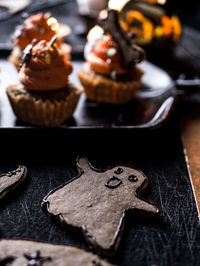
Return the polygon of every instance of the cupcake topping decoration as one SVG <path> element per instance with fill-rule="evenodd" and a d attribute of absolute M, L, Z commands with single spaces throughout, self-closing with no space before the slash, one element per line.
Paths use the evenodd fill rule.
<path fill-rule="evenodd" d="M 117 74 L 116 70 L 112 70 L 110 74 L 111 78 L 114 80 L 118 79 L 117 78 Z"/>
<path fill-rule="evenodd" d="M 57 39 L 57 35 L 55 35 L 55 37 L 54 35 L 49 43 L 51 47 L 53 47 Z"/>
<path fill-rule="evenodd" d="M 124 68 L 121 63 L 121 58 L 119 48 L 117 44 L 113 39 L 111 35 L 107 34 L 103 34 L 101 38 L 97 40 L 91 51 L 86 55 L 86 59 L 89 63 L 91 68 L 97 73 L 99 73 L 105 75 L 110 75 L 112 79 L 115 79 L 117 75 L 125 74 L 128 70 Z"/>
<path fill-rule="evenodd" d="M 19 72 L 24 63 L 28 61 L 30 58 L 33 46 L 37 41 L 36 39 L 33 39 L 32 43 L 28 45 L 27 46 L 23 51 L 23 53 L 22 57 L 21 62 L 18 68 L 18 72 Z"/>
<path fill-rule="evenodd" d="M 33 15 L 24 20 L 24 21 L 23 25 L 19 25 L 16 29 L 14 36 L 16 45 L 17 45 L 22 49 L 24 49 L 27 45 L 31 43 L 34 38 L 36 38 L 38 42 L 42 40 L 45 40 L 50 41 L 52 37 L 56 34 L 57 27 L 55 26 L 57 25 L 58 27 L 58 23 L 55 25 L 56 24 L 49 23 L 49 18 L 50 19 L 48 15 L 42 13 L 38 13 L 40 14 Z"/>
<path fill-rule="evenodd" d="M 112 57 L 112 56 L 116 55 L 117 51 L 116 48 L 109 48 L 107 52 L 108 57 Z"/>
<path fill-rule="evenodd" d="M 105 33 L 111 35 L 113 39 L 116 43 L 120 51 L 121 57 L 121 62 L 123 67 L 127 69 L 135 64 L 140 62 L 144 59 L 145 55 L 143 49 L 131 43 L 131 40 L 127 34 L 121 27 L 119 23 L 118 16 L 118 14 L 116 10 L 109 9 L 107 10 L 103 10 L 100 14 L 98 21 L 99 26 L 103 28 L 104 32 Z M 115 51 L 109 49 L 108 51 L 108 55 L 110 56 L 115 55 Z"/>
<path fill-rule="evenodd" d="M 71 62 L 65 59 L 65 58 L 59 51 L 54 44 L 56 37 L 54 37 L 49 43 L 43 40 L 38 43 L 34 45 L 30 51 L 30 55 L 29 60 L 24 63 L 19 73 L 20 80 L 23 85 L 29 90 L 38 90 L 43 91 L 61 89 L 68 85 L 68 77 L 72 70 L 72 66 Z"/>

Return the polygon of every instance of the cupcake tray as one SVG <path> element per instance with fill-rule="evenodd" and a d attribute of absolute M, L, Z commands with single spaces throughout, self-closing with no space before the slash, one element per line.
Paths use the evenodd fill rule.
<path fill-rule="evenodd" d="M 140 68 L 145 72 L 142 79 L 143 84 L 142 88 L 137 92 L 134 100 L 127 104 L 123 105 L 119 105 L 101 104 L 86 100 L 85 95 L 82 94 L 73 117 L 59 127 L 67 130 L 72 129 L 104 129 L 108 128 L 117 129 L 129 128 L 134 129 L 143 129 L 155 128 L 163 124 L 168 118 L 176 102 L 176 98 L 173 92 L 174 87 L 174 83 L 168 74 L 163 70 L 147 61 L 145 61 L 140 64 Z M 13 113 L 5 92 L 7 86 L 18 83 L 18 75 L 16 70 L 11 63 L 6 60 L 0 60 L 1 75 L 0 106 L 0 128 L 9 129 L 40 128 L 18 120 Z M 74 70 L 70 80 L 72 82 L 79 86 L 80 84 L 77 75 L 82 66 L 83 61 L 73 61 Z"/>

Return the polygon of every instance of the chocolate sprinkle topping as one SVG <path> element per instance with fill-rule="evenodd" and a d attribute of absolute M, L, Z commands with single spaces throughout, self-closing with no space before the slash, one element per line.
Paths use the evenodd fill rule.
<path fill-rule="evenodd" d="M 132 44 L 131 40 L 128 35 L 121 27 L 119 23 L 118 14 L 116 10 L 108 9 L 107 12 L 107 16 L 102 18 L 98 18 L 97 23 L 99 26 L 103 28 L 104 32 L 109 34 L 113 37 L 114 41 L 118 44 L 119 50 L 121 54 L 122 66 L 127 69 L 137 63 L 141 62 L 145 57 L 145 53 L 143 49 L 138 46 Z"/>
<path fill-rule="evenodd" d="M 33 39 L 32 43 L 28 45 L 27 46 L 24 50 L 23 53 L 21 62 L 19 66 L 18 71 L 19 72 L 24 63 L 29 61 L 31 55 L 32 49 L 37 40 L 35 39 Z"/>
<path fill-rule="evenodd" d="M 57 39 L 57 35 L 54 35 L 50 41 L 49 44 L 52 48 L 53 47 Z"/>

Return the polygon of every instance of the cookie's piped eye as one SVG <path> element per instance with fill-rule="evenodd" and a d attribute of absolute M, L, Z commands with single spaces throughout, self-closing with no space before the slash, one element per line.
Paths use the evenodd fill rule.
<path fill-rule="evenodd" d="M 122 181 L 117 177 L 114 176 L 108 180 L 105 184 L 106 187 L 111 189 L 115 189 L 116 188 L 122 184 Z"/>
<path fill-rule="evenodd" d="M 118 175 L 122 173 L 123 173 L 123 169 L 119 167 L 120 168 L 118 168 L 113 172 Z"/>
<path fill-rule="evenodd" d="M 132 182 L 137 182 L 138 180 L 137 176 L 133 175 L 130 175 L 128 178 L 129 181 Z"/>

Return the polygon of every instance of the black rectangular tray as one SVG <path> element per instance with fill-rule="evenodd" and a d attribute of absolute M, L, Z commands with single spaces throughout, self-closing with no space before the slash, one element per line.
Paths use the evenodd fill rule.
<path fill-rule="evenodd" d="M 170 109 L 176 100 L 172 97 L 164 99 L 167 91 L 173 86 L 173 82 L 169 75 L 163 70 L 147 61 L 145 61 L 139 65 L 144 72 L 142 80 L 143 84 L 142 88 L 138 91 L 134 100 L 127 104 L 121 105 L 101 104 L 86 100 L 84 93 L 81 96 L 75 112 L 72 118 L 65 122 L 60 128 L 69 129 L 99 129 L 112 128 L 116 129 L 130 128 L 134 129 L 147 128 L 154 128 L 159 126 L 168 119 L 169 111 L 166 116 L 166 108 Z M 18 120 L 15 116 L 10 105 L 5 91 L 8 86 L 19 82 L 17 72 L 14 66 L 6 59 L 0 61 L 1 75 L 0 106 L 0 128 L 9 129 L 41 128 Z M 70 78 L 71 81 L 80 87 L 80 83 L 77 74 L 81 69 L 83 62 L 81 61 L 73 61 L 74 70 Z"/>

